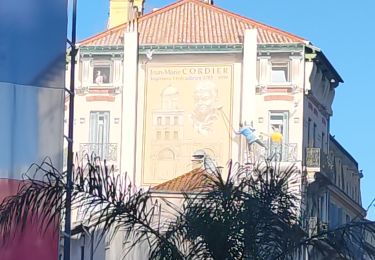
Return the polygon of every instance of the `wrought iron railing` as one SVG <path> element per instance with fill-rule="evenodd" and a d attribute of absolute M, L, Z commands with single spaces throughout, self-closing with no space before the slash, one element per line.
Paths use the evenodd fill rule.
<path fill-rule="evenodd" d="M 284 143 L 280 144 L 266 141 L 262 142 L 265 144 L 266 148 L 262 147 L 258 145 L 253 145 L 254 149 L 253 150 L 253 155 L 250 157 L 253 157 L 255 161 L 262 161 L 267 160 L 285 162 L 293 162 L 297 161 L 298 154 L 297 151 L 297 144 L 295 143 Z"/>
<path fill-rule="evenodd" d="M 118 144 L 116 143 L 80 143 L 80 151 L 81 155 L 85 155 L 92 156 L 96 158 L 100 158 L 102 160 L 113 161 L 117 161 L 117 150 Z"/>
<path fill-rule="evenodd" d="M 308 167 L 319 168 L 319 171 L 322 172 L 327 173 L 325 174 L 331 173 L 334 167 L 333 162 L 329 156 L 329 155 L 323 152 L 321 148 L 312 148 L 308 147 L 310 148 L 306 148 L 306 166 Z"/>
<path fill-rule="evenodd" d="M 310 148 L 306 148 L 306 166 L 309 167 L 316 168 L 320 168 L 321 164 L 320 159 L 321 159 L 320 152 L 320 148 L 312 148 L 308 147 Z"/>

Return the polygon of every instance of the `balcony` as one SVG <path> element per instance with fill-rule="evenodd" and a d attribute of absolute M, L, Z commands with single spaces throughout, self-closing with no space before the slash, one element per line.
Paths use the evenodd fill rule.
<path fill-rule="evenodd" d="M 252 146 L 255 148 L 254 151 L 254 157 L 255 161 L 261 161 L 268 160 L 282 162 L 296 162 L 298 158 L 297 148 L 297 144 L 295 143 L 289 143 L 277 144 L 270 142 L 272 143 L 265 141 L 267 142 L 264 142 L 267 148 L 263 148 L 258 145 Z"/>
<path fill-rule="evenodd" d="M 306 148 L 306 166 L 312 168 L 320 168 L 320 162 L 321 157 L 320 148 Z"/>
<path fill-rule="evenodd" d="M 116 143 L 80 143 L 80 155 L 82 156 L 86 155 L 101 159 L 102 160 L 112 161 L 117 161 L 117 156 L 118 144 Z"/>
<path fill-rule="evenodd" d="M 113 95 L 121 93 L 121 89 L 120 86 L 114 86 L 113 84 L 97 85 L 93 84 L 90 84 L 76 88 L 76 93 L 77 95 L 98 94 L 109 95 Z"/>
<path fill-rule="evenodd" d="M 308 170 L 308 171 L 315 172 L 319 172 L 323 174 L 327 177 L 331 179 L 331 178 L 333 174 L 333 163 L 330 159 L 328 155 L 321 150 L 321 148 L 313 148 L 310 147 L 306 148 L 306 166 Z"/>

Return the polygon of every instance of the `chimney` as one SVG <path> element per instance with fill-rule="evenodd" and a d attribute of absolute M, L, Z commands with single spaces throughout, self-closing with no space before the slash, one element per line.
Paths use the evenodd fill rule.
<path fill-rule="evenodd" d="M 191 161 L 192 161 L 192 169 L 202 168 L 204 163 L 204 160 L 206 156 L 206 153 L 202 150 L 198 150 L 193 153 Z"/>
<path fill-rule="evenodd" d="M 109 0 L 110 2 L 109 15 L 108 24 L 107 28 L 110 29 L 119 25 L 126 23 L 135 18 L 134 16 L 139 16 L 143 14 L 143 8 L 144 0 Z"/>
<path fill-rule="evenodd" d="M 133 4 L 137 11 L 137 15 L 140 16 L 144 15 L 143 14 L 144 8 L 144 4 L 145 0 L 133 0 L 134 3 Z"/>
<path fill-rule="evenodd" d="M 214 4 L 214 1 L 212 0 L 202 0 L 202 2 L 212 5 Z"/>

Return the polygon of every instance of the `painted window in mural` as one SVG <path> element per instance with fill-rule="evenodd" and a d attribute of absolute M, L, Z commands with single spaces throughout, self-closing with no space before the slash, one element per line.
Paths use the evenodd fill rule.
<path fill-rule="evenodd" d="M 269 143 L 270 155 L 272 157 L 276 160 L 282 160 L 287 159 L 288 155 L 289 146 L 288 139 L 289 113 L 287 111 L 270 111 L 269 116 L 269 131 L 271 134 Z"/>
<path fill-rule="evenodd" d="M 289 82 L 289 65 L 287 62 L 281 63 L 272 63 L 271 78 L 271 82 L 274 83 L 282 83 Z"/>
<path fill-rule="evenodd" d="M 89 155 L 93 154 L 103 159 L 107 159 L 108 155 L 109 132 L 110 112 L 108 111 L 91 111 L 90 114 L 89 137 L 90 144 Z"/>
<path fill-rule="evenodd" d="M 110 59 L 110 58 L 100 58 L 92 60 L 93 67 L 92 76 L 92 82 L 95 84 L 100 85 L 112 83 L 112 73 L 113 63 Z"/>

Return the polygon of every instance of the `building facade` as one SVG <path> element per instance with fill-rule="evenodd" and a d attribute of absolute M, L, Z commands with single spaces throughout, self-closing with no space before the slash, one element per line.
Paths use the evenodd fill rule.
<path fill-rule="evenodd" d="M 298 169 L 298 180 L 290 187 L 302 197 L 301 214 L 305 220 L 305 228 L 313 225 L 323 228 L 334 227 L 357 218 L 365 218 L 365 211 L 361 205 L 360 180 L 362 175 L 355 160 L 329 133 L 333 99 L 337 87 L 343 81 L 321 50 L 302 38 L 230 12 L 214 5 L 211 1 L 183 0 L 147 14 L 142 14 L 143 1 L 110 0 L 110 16 L 108 30 L 83 41 L 79 45 L 76 76 L 75 118 L 74 123 L 75 135 L 74 150 L 79 156 L 92 155 L 107 161 L 121 174 L 127 172 L 138 187 L 151 187 L 171 180 L 193 169 L 192 155 L 202 151 L 219 165 L 225 166 L 229 159 L 243 163 L 250 163 L 270 158 L 285 165 L 295 164 Z M 239 123 L 250 125 L 255 128 L 266 148 L 255 144 L 249 151 L 245 139 L 232 130 L 239 130 Z M 119 259 L 119 254 L 109 242 L 106 248 L 108 259 Z M 275 130 L 281 134 L 283 142 L 277 143 L 271 138 Z"/>

